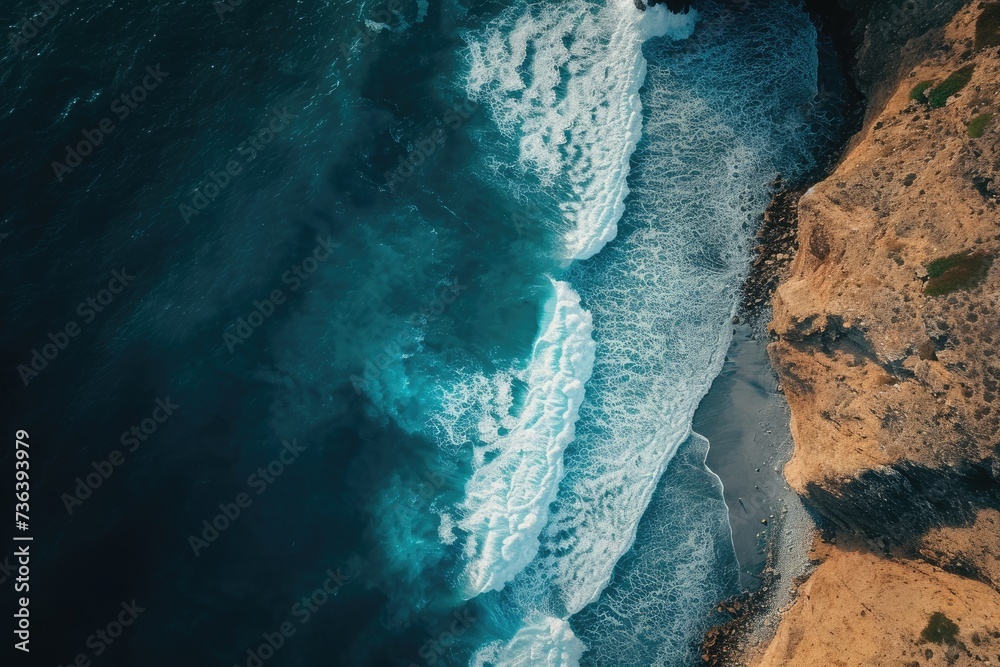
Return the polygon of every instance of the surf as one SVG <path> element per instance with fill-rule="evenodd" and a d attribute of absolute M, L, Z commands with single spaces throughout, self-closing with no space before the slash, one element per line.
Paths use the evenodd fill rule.
<path fill-rule="evenodd" d="M 616 234 L 628 189 L 629 160 L 642 135 L 642 106 L 639 93 L 646 75 L 646 62 L 642 54 L 642 44 L 652 37 L 687 38 L 693 31 L 698 13 L 673 14 L 660 4 L 640 13 L 631 0 L 610 0 L 605 4 L 576 0 L 569 2 L 513 7 L 485 29 L 469 37 L 469 70 L 467 90 L 470 97 L 486 105 L 500 130 L 517 145 L 520 168 L 539 178 L 544 186 L 556 192 L 564 228 L 564 260 L 584 260 L 597 254 Z"/>
<path fill-rule="evenodd" d="M 647 535 L 659 535 L 654 549 L 637 532 L 675 456 L 690 437 L 692 415 L 722 366 L 732 333 L 729 324 L 746 270 L 752 231 L 770 199 L 769 184 L 777 174 L 799 174 L 812 163 L 806 117 L 817 90 L 816 30 L 802 11 L 790 5 L 734 10 L 706 3 L 699 30 L 684 43 L 662 38 L 645 45 L 650 59 L 618 53 L 631 76 L 624 81 L 596 76 L 587 100 L 616 95 L 628 100 L 622 126 L 579 130 L 576 123 L 608 124 L 606 115 L 572 115 L 573 77 L 556 80 L 546 62 L 561 63 L 529 40 L 538 24 L 560 37 L 568 25 L 587 34 L 615 35 L 614 3 L 571 20 L 530 18 L 511 22 L 507 68 L 498 76 L 508 95 L 494 102 L 501 123 L 508 122 L 521 133 L 519 156 L 523 167 L 558 181 L 558 171 L 567 173 L 563 214 L 598 191 L 590 216 L 567 215 L 566 257 L 579 260 L 565 274 L 594 318 L 595 362 L 573 441 L 564 454 L 565 472 L 534 560 L 502 591 L 504 600 L 524 610 L 522 625 L 503 648 L 485 647 L 479 657 L 495 664 L 522 664 L 552 641 L 581 642 L 600 664 L 675 664 L 686 656 L 726 572 L 726 556 L 697 542 L 701 538 L 726 543 L 724 507 L 720 501 L 703 506 L 704 518 L 663 533 L 652 512 Z M 633 651 L 623 654 L 620 627 L 640 624 L 659 607 L 647 598 L 674 601 L 672 630 L 645 632 Z M 663 569 L 664 579 L 647 581 L 645 596 L 626 595 L 630 574 L 657 575 L 629 555 L 636 550 L 681 565 Z M 568 622 L 575 634 L 538 632 L 539 619 Z M 716 575 L 669 579 L 702 568 Z M 550 50 L 572 62 L 572 46 Z M 610 21 L 601 31 L 592 28 L 593 16 Z M 633 157 L 635 129 L 643 140 Z M 697 483 L 713 489 L 710 474 Z M 629 7 L 639 24 L 648 19 Z M 629 113 L 639 109 L 639 124 Z M 586 171 L 600 163 L 600 173 Z"/>
<path fill-rule="evenodd" d="M 591 314 L 580 307 L 580 298 L 566 282 L 552 280 L 553 290 L 541 328 L 542 332 L 535 342 L 525 379 L 528 390 L 522 411 L 510 426 L 483 424 L 479 434 L 488 440 L 475 451 L 475 471 L 466 486 L 459 527 L 466 532 L 466 596 L 471 597 L 487 591 L 500 589 L 534 559 L 539 547 L 538 537 L 547 522 L 549 506 L 553 501 L 563 474 L 563 453 L 573 438 L 579 409 L 584 400 L 584 387 L 590 378 L 594 361 Z"/>

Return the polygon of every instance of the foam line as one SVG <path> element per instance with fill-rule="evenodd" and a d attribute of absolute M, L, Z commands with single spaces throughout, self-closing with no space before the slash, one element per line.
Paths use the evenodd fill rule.
<path fill-rule="evenodd" d="M 472 660 L 473 667 L 577 667 L 586 647 L 575 635 L 567 621 L 551 617 L 545 617 L 524 625 L 507 644 L 489 646 L 480 651 Z"/>
<path fill-rule="evenodd" d="M 499 590 L 535 557 L 539 544 L 538 536 L 547 521 L 549 505 L 554 499 L 563 475 L 563 451 L 573 439 L 579 409 L 584 399 L 584 386 L 590 378 L 594 361 L 591 315 L 580 306 L 580 297 L 564 282 L 552 281 L 553 295 L 549 301 L 540 334 L 534 345 L 526 377 L 528 390 L 523 409 L 511 431 L 488 444 L 477 453 L 480 463 L 467 484 L 460 527 L 466 532 L 466 596 L 471 597 L 490 590 Z"/>
<path fill-rule="evenodd" d="M 610 0 L 601 6 L 582 0 L 531 6 L 523 15 L 512 9 L 470 42 L 470 71 L 467 84 L 468 95 L 486 105 L 502 132 L 519 141 L 520 165 L 553 189 L 569 196 L 559 196 L 564 224 L 565 259 L 589 259 L 615 237 L 628 191 L 629 160 L 642 135 L 642 107 L 639 95 L 646 73 L 646 62 L 642 54 L 642 42 L 652 37 L 687 38 L 692 32 L 698 14 L 673 15 L 661 4 L 639 13 L 631 0 Z"/>

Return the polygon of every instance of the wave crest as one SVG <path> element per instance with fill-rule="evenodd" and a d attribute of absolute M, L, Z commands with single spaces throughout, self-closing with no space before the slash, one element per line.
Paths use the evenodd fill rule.
<path fill-rule="evenodd" d="M 510 10 L 469 42 L 470 70 L 467 83 L 467 94 L 487 107 L 504 135 L 518 137 L 520 166 L 538 176 L 544 185 L 569 190 L 560 197 L 562 218 L 566 224 L 564 254 L 567 259 L 586 259 L 596 254 L 615 236 L 628 191 L 629 160 L 642 134 L 642 107 L 639 95 L 647 71 L 641 43 L 652 37 L 687 38 L 692 33 L 698 13 L 672 14 L 661 4 L 639 13 L 631 0 L 612 0 L 601 6 L 582 0 L 530 7 L 523 15 Z"/>
<path fill-rule="evenodd" d="M 523 626 L 507 644 L 496 643 L 481 650 L 470 663 L 474 667 L 577 667 L 586 647 L 575 635 L 567 621 L 551 617 L 545 617 Z"/>
<path fill-rule="evenodd" d="M 491 419 L 488 425 L 506 432 L 491 439 L 486 422 L 480 425 L 481 436 L 487 443 L 476 451 L 477 467 L 467 484 L 460 528 L 466 531 L 466 596 L 471 597 L 490 590 L 499 590 L 533 560 L 538 551 L 540 534 L 547 521 L 549 506 L 555 498 L 563 472 L 563 451 L 573 439 L 579 409 L 584 399 L 584 386 L 591 376 L 595 347 L 590 313 L 580 307 L 580 297 L 564 282 L 552 281 L 554 293 L 549 302 L 541 333 L 535 343 L 526 376 L 528 389 L 521 414 L 509 430 Z"/>

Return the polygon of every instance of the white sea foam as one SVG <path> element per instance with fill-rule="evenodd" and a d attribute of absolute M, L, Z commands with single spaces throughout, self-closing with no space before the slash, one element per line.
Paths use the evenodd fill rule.
<path fill-rule="evenodd" d="M 645 582 L 652 598 L 624 595 L 636 582 L 625 583 L 602 598 L 618 560 L 634 545 L 636 530 L 665 469 L 687 436 L 694 411 L 722 366 L 731 331 L 728 324 L 746 265 L 750 229 L 769 199 L 767 185 L 776 173 L 793 173 L 806 157 L 799 106 L 815 94 L 815 34 L 805 15 L 785 12 L 784 21 L 772 25 L 762 16 L 743 38 L 749 45 L 714 35 L 693 52 L 650 70 L 646 135 L 649 142 L 632 178 L 636 205 L 629 213 L 631 233 L 602 251 L 603 260 L 581 273 L 575 283 L 594 316 L 596 348 L 594 371 L 581 412 L 575 442 L 563 458 L 566 471 L 534 561 L 508 586 L 512 601 L 527 610 L 526 620 L 540 612 L 566 620 L 600 598 L 604 610 L 589 621 L 610 625 L 589 635 L 597 642 L 589 656 L 600 664 L 649 665 L 622 653 L 620 637 L 610 630 L 616 623 L 656 623 L 644 615 L 666 602 L 676 616 L 701 614 L 700 579 L 683 580 L 683 571 L 647 572 L 644 576 L 680 577 L 667 582 Z M 644 632 L 642 640 L 657 649 L 657 664 L 677 664 L 667 657 L 682 649 L 689 626 L 676 622 L 660 633 Z M 695 570 L 711 561 L 711 550 L 700 547 L 693 528 L 661 546 L 685 553 L 685 567 Z M 759 81 L 759 87 L 747 88 L 747 80 Z"/>
<path fill-rule="evenodd" d="M 525 624 L 507 644 L 498 643 L 484 648 L 472 660 L 473 667 L 576 667 L 586 648 L 584 644 L 575 636 L 567 621 L 551 617 L 544 617 Z"/>
<path fill-rule="evenodd" d="M 596 600 L 609 582 L 616 563 L 634 542 L 636 529 L 665 468 L 689 433 L 692 415 L 720 369 L 731 334 L 728 324 L 746 265 L 750 230 L 769 200 L 767 185 L 776 173 L 793 173 L 805 150 L 798 104 L 815 94 L 815 33 L 807 17 L 786 11 L 784 23 L 772 28 L 761 18 L 744 45 L 723 34 L 705 38 L 699 50 L 651 70 L 645 97 L 649 110 L 645 132 L 649 143 L 633 177 L 636 205 L 629 214 L 632 232 L 604 250 L 602 261 L 575 281 L 595 319 L 596 360 L 574 445 L 565 457 L 566 474 L 542 537 L 539 556 L 514 584 L 521 600 L 558 598 L 550 613 L 566 618 Z M 742 63 L 749 47 L 761 51 Z M 759 81 L 760 88 L 747 88 L 747 80 Z M 773 94 L 760 96 L 762 87 Z"/>
<path fill-rule="evenodd" d="M 535 557 L 539 544 L 538 537 L 547 521 L 549 506 L 554 499 L 563 473 L 563 451 L 573 439 L 579 409 L 584 399 L 586 382 L 590 379 L 594 361 L 591 315 L 580 306 L 580 297 L 564 282 L 552 281 L 553 293 L 525 375 L 528 391 L 517 419 L 500 419 L 485 413 L 479 424 L 479 438 L 484 444 L 476 451 L 476 468 L 466 487 L 459 527 L 466 532 L 465 553 L 467 558 L 465 594 L 470 597 L 492 590 L 499 590 Z M 498 401 L 509 410 L 513 401 L 508 384 Z"/>
<path fill-rule="evenodd" d="M 502 131 L 517 142 L 520 167 L 538 176 L 546 193 L 562 203 L 567 258 L 584 259 L 598 252 L 614 235 L 626 195 L 629 159 L 642 131 L 649 141 L 632 179 L 635 206 L 629 210 L 629 234 L 603 250 L 602 259 L 572 274 L 594 318 L 595 363 L 574 442 L 561 459 L 564 472 L 543 530 L 532 538 L 532 560 L 516 576 L 502 549 L 485 550 L 481 521 L 468 562 L 469 579 L 485 592 L 507 579 L 501 599 L 523 612 L 524 622 L 512 641 L 491 644 L 487 665 L 533 664 L 531 656 L 547 656 L 561 634 L 540 632 L 538 617 L 563 623 L 599 598 L 605 609 L 591 621 L 628 624 L 636 614 L 647 629 L 657 620 L 644 617 L 667 604 L 675 614 L 701 614 L 703 581 L 685 576 L 711 561 L 707 532 L 689 529 L 661 548 L 684 550 L 683 566 L 661 574 L 678 580 L 647 587 L 656 600 L 622 594 L 617 584 L 602 598 L 617 563 L 635 544 L 636 530 L 665 469 L 690 432 L 692 414 L 722 366 L 731 331 L 728 325 L 745 269 L 751 229 L 770 198 L 767 185 L 777 173 L 792 174 L 804 164 L 803 107 L 815 95 L 816 71 L 815 31 L 802 11 L 789 5 L 745 15 L 729 13 L 708 28 L 695 49 L 676 49 L 649 70 L 645 128 L 638 93 L 647 69 L 639 47 L 648 34 L 689 35 L 694 17 L 672 18 L 660 7 L 640 16 L 629 0 L 600 6 L 580 0 L 513 9 L 470 41 L 469 94 L 483 102 Z M 668 664 L 691 627 L 678 622 L 660 633 L 646 632 L 641 640 L 656 645 L 657 664 Z M 600 664 L 649 665 L 616 653 L 615 632 L 595 632 L 585 636 Z M 489 514 L 502 535 L 513 535 L 510 516 L 498 510 Z M 509 491 L 498 475 L 496 498 Z"/>
<path fill-rule="evenodd" d="M 731 533 L 720 480 L 703 465 L 709 444 L 702 436 L 693 435 L 669 468 L 668 477 L 658 488 L 646 510 L 633 548 L 618 564 L 616 580 L 623 583 L 606 588 L 597 603 L 586 608 L 577 618 L 582 640 L 588 647 L 587 664 L 623 667 L 671 667 L 698 663 L 697 657 L 691 655 L 692 638 L 704 633 L 707 612 L 715 602 L 738 590 L 738 566 L 734 555 L 727 559 L 725 545 L 731 544 Z"/>
<path fill-rule="evenodd" d="M 641 43 L 657 35 L 681 40 L 691 34 L 698 14 L 674 15 L 660 4 L 640 13 L 631 0 L 610 0 L 600 5 L 584 0 L 573 0 L 509 10 L 485 30 L 469 38 L 470 68 L 467 84 L 468 94 L 485 105 L 504 134 L 519 140 L 520 164 L 558 192 L 565 225 L 565 258 L 586 259 L 596 254 L 615 236 L 628 190 L 629 160 L 642 134 L 642 109 L 639 93 L 647 71 Z"/>

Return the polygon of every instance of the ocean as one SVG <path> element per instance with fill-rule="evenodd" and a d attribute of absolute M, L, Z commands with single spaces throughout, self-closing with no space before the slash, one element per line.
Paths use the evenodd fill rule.
<path fill-rule="evenodd" d="M 684 666 L 699 664 L 698 646 L 718 601 L 740 589 L 721 481 L 703 464 L 710 443 L 691 430 L 692 415 L 722 366 L 756 229 L 778 178 L 793 183 L 812 171 L 844 123 L 836 92 L 825 88 L 823 36 L 795 0 L 706 1 L 684 14 L 623 0 L 182 1 L 146 5 L 45 0 L 9 8 L 1 77 L 5 195 L 0 206 L 5 424 L 30 433 L 33 507 L 32 609 L 37 664 L 164 665 L 394 665 Z"/>

